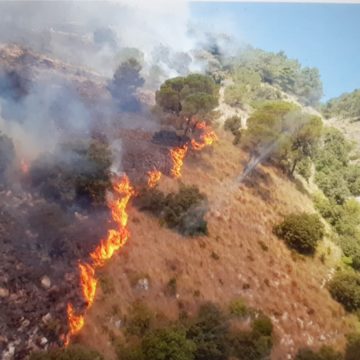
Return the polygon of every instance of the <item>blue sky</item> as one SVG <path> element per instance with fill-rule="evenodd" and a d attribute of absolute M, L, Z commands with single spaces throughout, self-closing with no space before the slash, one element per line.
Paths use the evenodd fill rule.
<path fill-rule="evenodd" d="M 231 32 L 242 41 L 247 42 L 256 47 L 276 52 L 282 50 L 291 58 L 296 58 L 304 65 L 317 67 L 320 71 L 324 89 L 324 100 L 337 96 L 344 92 L 348 92 L 360 87 L 360 4 L 308 4 L 264 3 L 237 3 L 200 2 L 191 4 L 191 17 L 192 21 L 201 23 L 209 29 L 217 31 Z"/>

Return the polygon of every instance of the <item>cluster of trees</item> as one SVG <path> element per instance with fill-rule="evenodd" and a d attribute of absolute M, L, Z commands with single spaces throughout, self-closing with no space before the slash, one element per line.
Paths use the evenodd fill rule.
<path fill-rule="evenodd" d="M 303 254 L 307 255 L 311 255 L 315 252 L 317 244 L 324 237 L 324 226 L 317 214 L 299 213 L 301 214 L 291 214 L 286 216 L 282 223 L 279 224 L 274 227 L 274 231 L 277 236 L 285 241 L 290 248 L 294 249 Z"/>
<path fill-rule="evenodd" d="M 44 197 L 64 206 L 71 206 L 76 202 L 81 205 L 88 206 L 101 206 L 106 205 L 105 196 L 107 190 L 111 188 L 110 174 L 111 158 L 111 152 L 107 143 L 102 141 L 94 139 L 88 142 L 78 141 L 59 145 L 59 148 L 52 154 L 47 154 L 34 161 L 31 167 L 29 176 L 32 184 Z"/>
<path fill-rule="evenodd" d="M 334 128 L 326 128 L 323 135 L 323 144 L 317 153 L 315 158 L 316 176 L 315 180 L 317 184 L 328 198 L 337 204 L 341 204 L 352 195 L 355 196 L 360 196 L 360 165 L 351 163 L 350 156 L 353 146 L 340 131 Z"/>
<path fill-rule="evenodd" d="M 232 356 L 240 359 L 259 360 L 269 356 L 273 342 L 273 330 L 271 320 L 261 313 L 255 312 L 248 316 L 251 320 L 251 328 L 246 330 L 231 329 L 229 320 L 236 321 L 243 321 L 237 315 L 225 312 L 213 303 L 206 303 L 201 305 L 195 319 L 184 316 L 179 320 L 166 326 L 157 327 L 150 322 L 144 332 L 137 334 L 137 338 L 126 339 L 126 345 L 124 341 L 117 342 L 117 351 L 119 360 L 144 360 L 149 359 L 160 360 L 164 359 L 179 360 L 225 360 Z"/>
<path fill-rule="evenodd" d="M 351 196 L 360 196 L 360 165 L 350 162 L 350 155 L 352 146 L 338 129 L 328 128 L 324 131 L 323 143 L 315 158 L 315 165 L 316 171 L 315 180 L 325 196 L 317 193 L 314 197 L 314 203 L 321 214 L 331 225 L 336 235 L 336 239 L 354 269 L 360 270 L 360 203 Z"/>
<path fill-rule="evenodd" d="M 204 218 L 208 209 L 206 195 L 200 192 L 197 186 L 186 186 L 182 185 L 177 193 L 173 192 L 166 195 L 156 188 L 150 189 L 144 189 L 135 200 L 135 204 L 142 210 L 148 211 L 160 218 L 161 222 L 165 223 L 168 227 L 176 230 L 182 234 L 192 236 L 201 234 L 206 235 L 208 233 L 206 220 Z"/>
<path fill-rule="evenodd" d="M 358 89 L 350 93 L 346 93 L 337 98 L 332 99 L 322 106 L 322 111 L 325 117 L 328 118 L 335 117 L 335 116 L 343 118 L 349 118 L 353 121 L 360 121 L 360 90 Z"/>
<path fill-rule="evenodd" d="M 153 312 L 141 303 L 135 303 L 131 310 L 128 318 L 125 323 L 124 336 L 120 338 L 111 337 L 119 360 L 226 360 L 230 357 L 251 360 L 261 360 L 269 357 L 273 343 L 273 327 L 270 319 L 260 312 L 253 310 L 247 313 L 246 317 L 223 310 L 213 303 L 205 303 L 200 306 L 197 314 L 194 318 L 190 318 L 184 313 L 176 322 L 157 322 Z M 77 345 L 64 349 L 49 350 L 45 352 L 31 354 L 30 360 L 66 360 L 70 359 L 85 360 L 103 360 L 102 356 L 96 352 Z M 245 321 L 251 325 L 234 327 L 229 325 L 236 322 L 240 324 Z"/>
<path fill-rule="evenodd" d="M 249 117 L 247 124 L 247 129 L 243 133 L 243 143 L 246 148 L 250 149 L 254 156 L 266 156 L 268 160 L 271 160 L 285 169 L 292 175 L 299 165 L 304 163 L 308 159 L 313 159 L 320 140 L 322 131 L 322 121 L 319 117 L 302 112 L 300 108 L 291 103 L 283 101 L 266 102 Z"/>
<path fill-rule="evenodd" d="M 140 62 L 136 58 L 132 57 L 124 61 L 120 65 L 116 70 L 111 81 L 108 83 L 108 88 L 115 102 L 122 111 L 134 112 L 140 110 L 140 102 L 136 95 L 137 89 L 142 86 L 145 82 L 144 78 L 141 75 L 141 71 L 142 67 Z"/>
<path fill-rule="evenodd" d="M 242 105 L 252 99 L 258 98 L 269 99 L 275 99 L 282 96 L 272 89 L 266 87 L 262 89 L 261 82 L 268 84 L 285 92 L 296 96 L 300 102 L 306 105 L 317 105 L 322 95 L 322 85 L 318 69 L 314 68 L 304 67 L 296 60 L 288 59 L 284 52 L 274 53 L 261 50 L 250 47 L 246 47 L 235 60 L 232 73 L 234 81 L 234 85 L 228 89 L 227 100 L 232 104 Z"/>

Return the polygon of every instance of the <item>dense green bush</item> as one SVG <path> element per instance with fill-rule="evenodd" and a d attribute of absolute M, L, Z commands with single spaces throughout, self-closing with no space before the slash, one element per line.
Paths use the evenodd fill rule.
<path fill-rule="evenodd" d="M 360 359 L 360 334 L 356 333 L 354 334 L 350 334 L 347 338 L 347 343 L 345 353 L 345 360 L 356 360 Z"/>
<path fill-rule="evenodd" d="M 235 60 L 233 75 L 236 84 L 250 84 L 252 90 L 259 81 L 259 77 L 262 82 L 267 83 L 288 93 L 291 93 L 297 96 L 300 102 L 307 105 L 317 105 L 322 95 L 322 84 L 320 78 L 319 71 L 315 68 L 301 67 L 300 63 L 296 60 L 288 59 L 286 55 L 282 52 L 276 53 L 267 52 L 262 50 L 253 48 L 249 46 L 242 51 L 240 55 Z M 237 79 L 243 81 L 236 81 Z"/>
<path fill-rule="evenodd" d="M 263 314 L 259 314 L 252 324 L 252 329 L 249 331 L 235 331 L 229 334 L 229 339 L 231 354 L 237 358 L 242 359 L 261 360 L 269 357 L 273 343 L 273 339 L 272 335 L 273 329 L 271 320 Z"/>
<path fill-rule="evenodd" d="M 169 360 L 227 360 L 231 355 L 240 359 L 253 360 L 261 360 L 269 357 L 273 342 L 273 329 L 270 319 L 260 313 L 252 312 L 251 329 L 242 331 L 231 330 L 229 323 L 229 317 L 216 305 L 212 303 L 205 303 L 200 306 L 195 317 L 191 318 L 186 316 L 175 322 L 165 325 L 149 328 L 144 332 L 131 333 L 132 337 L 127 337 L 126 341 L 122 340 L 116 342 L 116 351 L 119 360 L 146 360 L 150 359 Z M 130 334 L 126 327 L 126 334 Z M 242 321 L 240 317 L 236 321 Z M 136 335 L 135 342 L 133 335 Z"/>
<path fill-rule="evenodd" d="M 230 303 L 229 308 L 230 314 L 240 318 L 242 318 L 246 317 L 251 314 L 251 310 L 249 309 L 243 299 L 236 299 Z"/>
<path fill-rule="evenodd" d="M 247 122 L 247 128 L 244 132 L 242 141 L 245 148 L 250 149 L 252 153 L 266 158 L 281 166 L 285 169 L 292 175 L 301 161 L 305 158 L 312 158 L 316 151 L 321 137 L 322 127 L 322 122 L 319 117 L 303 113 L 297 106 L 292 103 L 284 101 L 272 101 L 264 104 L 255 111 L 249 118 Z"/>
<path fill-rule="evenodd" d="M 310 157 L 303 157 L 298 163 L 297 170 L 300 175 L 304 177 L 307 181 L 310 179 L 312 166 L 312 162 Z"/>
<path fill-rule="evenodd" d="M 323 144 L 316 154 L 315 159 L 315 166 L 316 170 L 315 181 L 329 199 L 334 201 L 338 204 L 342 204 L 348 198 L 352 195 L 357 196 L 360 192 L 360 182 L 359 178 L 360 172 L 360 166 L 355 164 L 350 163 L 350 156 L 353 146 L 340 131 L 334 128 L 326 128 L 323 135 Z"/>
<path fill-rule="evenodd" d="M 149 331 L 151 327 L 154 320 L 154 315 L 150 309 L 142 302 L 135 302 L 132 306 L 126 324 L 126 333 L 133 335 L 142 336 Z"/>
<path fill-rule="evenodd" d="M 360 118 L 360 90 L 358 89 L 350 93 L 345 93 L 338 97 L 330 100 L 322 107 L 322 111 L 325 117 L 328 118 L 332 117 L 337 116 L 344 118 L 350 118 L 355 121 L 358 121 Z"/>
<path fill-rule="evenodd" d="M 103 358 L 100 354 L 95 351 L 91 350 L 87 347 L 82 346 L 78 345 L 71 345 L 70 347 L 63 349 L 52 349 L 45 352 L 37 352 L 30 355 L 30 360 L 103 360 Z"/>
<path fill-rule="evenodd" d="M 146 359 L 159 360 L 169 359 L 174 360 L 194 360 L 194 353 L 196 350 L 196 346 L 194 342 L 186 337 L 186 330 L 180 327 L 176 328 L 171 328 L 160 329 L 152 331 L 146 335 L 142 341 L 141 348 L 142 346 L 142 351 Z"/>
<path fill-rule="evenodd" d="M 186 186 L 182 185 L 177 193 L 172 192 L 165 196 L 162 192 L 156 189 L 148 189 L 141 192 L 135 201 L 135 203 L 140 209 L 149 211 L 160 218 L 169 228 L 177 229 L 181 234 L 191 236 L 201 234 L 207 234 L 207 223 L 204 217 L 207 211 L 207 198 L 205 194 L 201 193 L 196 186 Z"/>
<path fill-rule="evenodd" d="M 299 214 L 291 214 L 285 217 L 284 221 L 274 227 L 274 232 L 279 238 L 284 239 L 288 246 L 303 254 L 314 254 L 318 241 L 322 239 L 324 235 L 324 226 L 317 214 L 311 214 L 301 213 Z"/>
<path fill-rule="evenodd" d="M 224 124 L 224 128 L 226 131 L 230 131 L 233 135 L 236 135 L 238 132 L 241 126 L 241 118 L 237 116 L 233 116 L 225 120 Z"/>
<path fill-rule="evenodd" d="M 347 311 L 355 311 L 360 309 L 360 274 L 353 272 L 348 271 L 346 272 L 341 272 L 337 273 L 334 277 L 329 283 L 329 290 L 334 299 L 341 303 Z"/>
<path fill-rule="evenodd" d="M 322 346 L 319 351 L 315 351 L 311 349 L 308 348 L 300 349 L 297 354 L 295 358 L 295 360 L 343 360 L 343 357 L 344 358 L 342 354 L 327 346 Z"/>

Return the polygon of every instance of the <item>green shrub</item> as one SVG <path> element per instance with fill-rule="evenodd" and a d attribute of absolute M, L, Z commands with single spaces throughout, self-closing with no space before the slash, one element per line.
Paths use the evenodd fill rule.
<path fill-rule="evenodd" d="M 311 157 L 305 157 L 299 161 L 297 166 L 297 170 L 300 175 L 302 176 L 308 181 L 311 175 L 311 172 L 312 162 L 310 158 Z"/>
<path fill-rule="evenodd" d="M 267 358 L 270 354 L 273 343 L 272 333 L 273 327 L 270 319 L 261 313 L 258 318 L 253 321 L 251 331 L 236 331 L 229 334 L 229 341 L 232 355 L 240 359 L 244 359 L 259 360 Z"/>
<path fill-rule="evenodd" d="M 201 234 L 208 235 L 207 224 L 204 218 L 207 211 L 207 199 L 206 195 L 200 192 L 197 186 L 186 186 L 182 185 L 177 193 L 171 192 L 166 196 L 160 191 L 156 189 L 143 190 L 135 203 L 140 209 L 149 211 L 160 218 L 169 228 L 177 229 L 181 234 L 191 236 Z"/>
<path fill-rule="evenodd" d="M 236 299 L 230 303 L 229 308 L 230 314 L 240 318 L 248 317 L 246 316 L 250 315 L 250 311 L 245 303 L 243 299 Z"/>
<path fill-rule="evenodd" d="M 172 297 L 176 296 L 177 292 L 177 279 L 175 278 L 171 278 L 166 285 L 165 292 L 168 296 L 172 296 Z"/>
<path fill-rule="evenodd" d="M 158 360 L 163 360 L 167 359 L 172 360 L 193 360 L 196 347 L 193 341 L 189 340 L 186 336 L 186 331 L 182 328 L 166 328 L 152 331 L 145 336 L 141 345 L 145 359 Z"/>
<path fill-rule="evenodd" d="M 322 239 L 324 234 L 324 226 L 317 214 L 311 214 L 301 213 L 299 214 L 291 214 L 285 217 L 284 221 L 280 224 L 274 227 L 274 232 L 279 238 L 284 239 L 288 246 L 303 254 L 314 254 L 318 241 Z"/>
<path fill-rule="evenodd" d="M 100 354 L 95 351 L 91 350 L 87 347 L 85 347 L 78 345 L 71 345 L 70 347 L 63 349 L 52 349 L 45 352 L 37 352 L 30 355 L 30 360 L 103 360 L 103 358 Z"/>
<path fill-rule="evenodd" d="M 343 355 L 330 347 L 326 346 L 322 346 L 318 352 L 316 352 L 313 350 L 308 348 L 300 349 L 297 354 L 295 358 L 295 360 L 343 360 Z"/>
<path fill-rule="evenodd" d="M 132 306 L 131 311 L 130 309 L 129 317 L 126 324 L 126 333 L 133 335 L 142 336 L 151 328 L 153 321 L 154 317 L 152 312 L 146 305 L 141 302 L 135 302 Z"/>
<path fill-rule="evenodd" d="M 360 359 L 360 335 L 358 334 L 350 334 L 347 339 L 347 343 L 345 353 L 345 360 L 356 360 Z"/>
<path fill-rule="evenodd" d="M 343 305 L 347 311 L 355 311 L 360 309 L 360 274 L 353 272 L 348 271 L 346 272 L 341 272 L 337 273 L 334 277 L 329 283 L 328 287 L 331 294 L 333 298 Z"/>
<path fill-rule="evenodd" d="M 149 211 L 155 215 L 159 215 L 161 212 L 165 204 L 165 197 L 164 193 L 159 190 L 155 188 L 144 188 L 135 199 L 134 203 L 140 210 Z"/>
<path fill-rule="evenodd" d="M 360 270 L 360 237 L 340 236 L 339 239 L 339 244 L 344 253 L 345 256 L 350 258 L 351 260 L 351 265 L 354 269 L 359 270 Z"/>
<path fill-rule="evenodd" d="M 223 313 L 219 308 L 219 307 L 211 303 L 207 303 L 200 306 L 197 317 L 193 319 L 188 329 L 187 337 L 196 343 L 195 360 L 227 360 L 228 346 L 226 335 L 228 329 L 228 325 Z"/>
<path fill-rule="evenodd" d="M 226 119 L 226 121 L 224 123 L 224 128 L 226 131 L 230 131 L 233 135 L 236 135 L 239 130 L 241 126 L 241 118 L 237 116 L 233 116 L 233 117 Z"/>

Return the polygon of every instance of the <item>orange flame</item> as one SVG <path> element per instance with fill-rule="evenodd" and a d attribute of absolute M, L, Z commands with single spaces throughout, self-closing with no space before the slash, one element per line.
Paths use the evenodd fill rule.
<path fill-rule="evenodd" d="M 150 188 L 154 188 L 156 186 L 160 179 L 162 174 L 161 173 L 161 172 L 157 170 L 153 170 L 148 172 L 148 185 Z"/>
<path fill-rule="evenodd" d="M 127 176 L 123 176 L 118 182 L 113 183 L 114 198 L 108 203 L 111 210 L 112 217 L 117 226 L 117 229 L 110 229 L 106 238 L 102 240 L 90 255 L 92 263 L 79 263 L 80 277 L 80 284 L 83 296 L 87 303 L 88 307 L 92 305 L 95 296 L 97 281 L 95 277 L 95 272 L 96 268 L 104 265 L 105 261 L 111 258 L 115 252 L 119 250 L 126 242 L 129 236 L 129 232 L 127 228 L 128 216 L 126 210 L 128 203 L 135 192 Z M 67 345 L 72 335 L 78 333 L 84 325 L 84 316 L 75 314 L 73 306 L 68 303 L 67 310 L 67 315 L 69 328 L 69 332 L 65 337 L 64 344 Z"/>
<path fill-rule="evenodd" d="M 207 124 L 203 121 L 196 124 L 196 128 L 200 130 L 202 130 L 202 132 L 200 135 L 200 141 L 197 141 L 194 139 L 191 140 L 191 144 L 193 149 L 198 151 L 203 149 L 206 146 L 212 145 L 212 143 L 218 139 L 215 133 L 211 128 L 212 127 L 205 125 Z"/>
<path fill-rule="evenodd" d="M 80 277 L 83 296 L 89 306 L 91 306 L 94 300 L 96 290 L 97 282 L 94 275 L 95 275 L 95 269 L 91 266 L 88 264 L 81 264 L 80 262 L 79 266 L 80 272 Z"/>
<path fill-rule="evenodd" d="M 173 166 L 171 170 L 171 175 L 176 178 L 179 178 L 181 175 L 181 169 L 183 165 L 184 159 L 188 150 L 188 146 L 184 145 L 185 146 L 175 148 L 170 150 L 170 155 L 173 162 Z"/>
<path fill-rule="evenodd" d="M 68 321 L 70 330 L 70 334 L 73 335 L 77 333 L 81 330 L 84 325 L 84 317 L 81 315 L 76 315 L 73 306 L 70 304 L 67 305 L 67 309 Z"/>

